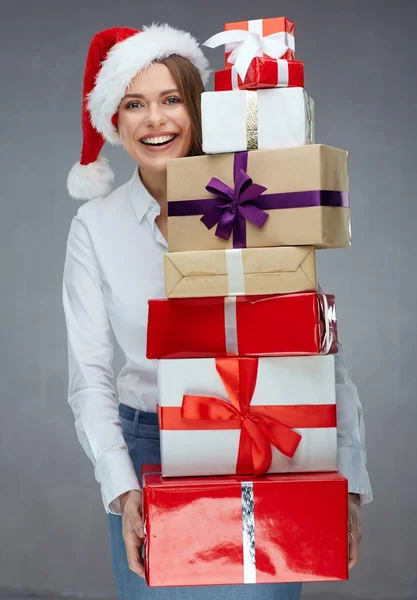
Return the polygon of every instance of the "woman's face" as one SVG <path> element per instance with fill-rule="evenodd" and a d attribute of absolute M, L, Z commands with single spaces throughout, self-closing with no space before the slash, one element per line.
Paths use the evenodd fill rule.
<path fill-rule="evenodd" d="M 190 150 L 192 133 L 190 118 L 177 88 L 175 81 L 166 65 L 159 63 L 154 63 L 134 78 L 119 106 L 118 115 L 118 129 L 120 138 L 124 148 L 143 170 L 150 171 L 166 171 L 166 160 L 186 156 Z"/>

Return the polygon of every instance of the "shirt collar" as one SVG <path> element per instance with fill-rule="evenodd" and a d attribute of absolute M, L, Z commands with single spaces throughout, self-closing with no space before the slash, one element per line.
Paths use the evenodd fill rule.
<path fill-rule="evenodd" d="M 147 213 L 155 219 L 160 213 L 160 205 L 144 186 L 139 175 L 138 169 L 136 168 L 133 176 L 128 184 L 128 196 L 139 222 L 141 222 Z"/>
<path fill-rule="evenodd" d="M 160 215 L 161 209 L 160 205 L 144 186 L 140 178 L 138 169 L 135 169 L 135 172 L 128 184 L 128 196 L 139 223 L 146 217 L 149 224 L 157 241 L 166 249 L 168 248 L 167 240 L 163 236 L 155 222 L 156 217 Z"/>

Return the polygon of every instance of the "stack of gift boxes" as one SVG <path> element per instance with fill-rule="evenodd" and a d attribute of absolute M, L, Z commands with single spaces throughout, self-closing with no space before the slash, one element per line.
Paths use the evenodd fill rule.
<path fill-rule="evenodd" d="M 345 247 L 350 245 L 347 161 L 346 151 L 314 143 L 314 103 L 304 89 L 304 64 L 295 60 L 294 24 L 284 17 L 229 24 L 205 44 L 211 47 L 226 43 L 226 68 L 215 74 L 215 91 L 202 94 L 203 156 L 169 160 L 167 171 L 168 209 L 168 251 L 165 257 L 165 299 L 149 301 L 147 357 L 158 360 L 158 411 L 161 435 L 161 473 L 156 465 L 145 466 L 143 475 L 146 573 L 149 586 L 230 584 L 347 579 L 347 480 L 337 472 L 336 390 L 334 356 L 338 349 L 334 296 L 318 292 L 315 249 Z"/>

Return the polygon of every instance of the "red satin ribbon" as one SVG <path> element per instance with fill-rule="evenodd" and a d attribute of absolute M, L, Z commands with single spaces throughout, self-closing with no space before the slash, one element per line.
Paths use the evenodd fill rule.
<path fill-rule="evenodd" d="M 182 407 L 158 407 L 161 429 L 189 430 L 241 429 L 239 448 L 236 471 L 238 475 L 248 474 L 257 476 L 268 471 L 272 461 L 272 445 L 289 458 L 293 456 L 301 440 L 301 435 L 291 427 L 336 427 L 336 405 L 256 406 L 250 406 L 257 380 L 258 358 L 233 358 L 229 357 L 215 359 L 217 371 L 224 385 L 231 402 L 227 402 L 219 398 L 184 394 Z"/>

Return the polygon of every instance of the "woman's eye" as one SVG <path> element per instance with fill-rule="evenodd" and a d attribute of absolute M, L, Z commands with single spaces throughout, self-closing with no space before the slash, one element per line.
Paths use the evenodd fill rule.
<path fill-rule="evenodd" d="M 127 110 L 128 109 L 134 109 L 140 106 L 141 106 L 139 102 L 131 102 L 126 105 Z"/>
<path fill-rule="evenodd" d="M 181 102 L 180 98 L 174 96 L 172 97 L 167 98 L 166 102 L 169 104 L 175 104 Z"/>

